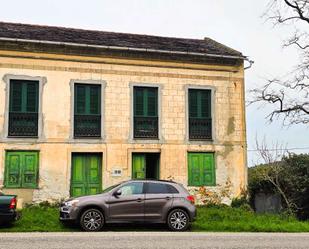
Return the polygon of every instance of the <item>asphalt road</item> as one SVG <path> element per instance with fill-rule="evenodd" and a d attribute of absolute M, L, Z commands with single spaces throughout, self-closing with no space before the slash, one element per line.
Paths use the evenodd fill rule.
<path fill-rule="evenodd" d="M 126 248 L 130 249 L 153 248 L 191 249 L 195 248 L 228 249 L 248 249 L 252 248 L 257 249 L 273 249 L 277 248 L 292 249 L 309 249 L 309 233 L 298 234 L 246 233 L 196 233 L 190 232 L 182 233 L 160 232 L 111 232 L 89 233 L 76 232 L 74 233 L 0 233 L 0 249 L 37 249 L 41 248 L 48 249 L 89 249 L 95 249 L 99 248 L 110 249 L 122 249 Z"/>

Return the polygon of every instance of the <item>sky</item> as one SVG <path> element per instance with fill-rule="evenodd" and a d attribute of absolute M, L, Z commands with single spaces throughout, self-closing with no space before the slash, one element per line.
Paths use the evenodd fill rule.
<path fill-rule="evenodd" d="M 25 1 L 19 0 L 1 1 L 0 21 L 62 26 L 69 27 L 109 31 L 192 38 L 199 38 L 210 37 L 243 53 L 255 62 L 253 66 L 245 72 L 246 91 L 264 85 L 267 79 L 289 73 L 297 62 L 298 56 L 295 49 L 282 47 L 283 42 L 291 30 L 288 26 L 281 28 L 275 27 L 263 17 L 269 0 L 239 0 L 235 1 L 227 0 L 111 0 L 29 0 Z M 265 117 L 270 110 L 256 106 L 247 106 L 247 114 L 248 164 L 251 166 L 260 161 L 255 151 L 255 137 L 261 140 L 264 136 L 271 149 L 273 142 L 285 144 L 287 148 L 294 148 L 291 152 L 300 153 L 309 153 L 309 132 L 308 125 L 296 125 L 284 128 L 280 120 L 269 123 Z M 247 91 L 247 100 L 250 96 Z M 303 147 L 307 149 L 294 149 Z"/>

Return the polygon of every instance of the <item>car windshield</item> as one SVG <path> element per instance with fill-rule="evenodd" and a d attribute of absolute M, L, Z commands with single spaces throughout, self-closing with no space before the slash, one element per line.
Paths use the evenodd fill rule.
<path fill-rule="evenodd" d="M 117 185 L 113 185 L 103 190 L 102 193 L 106 193 L 119 186 L 121 184 L 115 184 Z"/>

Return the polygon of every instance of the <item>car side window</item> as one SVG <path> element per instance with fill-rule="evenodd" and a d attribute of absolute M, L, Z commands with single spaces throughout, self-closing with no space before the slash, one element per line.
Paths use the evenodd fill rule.
<path fill-rule="evenodd" d="M 146 183 L 146 193 L 149 194 L 161 194 L 170 193 L 174 193 L 175 190 L 176 190 L 178 194 L 178 192 L 174 187 L 174 192 L 171 188 L 169 188 L 173 186 L 171 186 L 167 184 L 161 183 Z"/>
<path fill-rule="evenodd" d="M 169 191 L 170 192 L 168 193 L 179 194 L 179 192 L 174 186 L 168 185 Z"/>
<path fill-rule="evenodd" d="M 129 183 L 123 186 L 119 189 L 121 192 L 121 196 L 126 196 L 142 194 L 143 192 L 143 183 L 141 182 L 131 182 L 133 183 Z"/>

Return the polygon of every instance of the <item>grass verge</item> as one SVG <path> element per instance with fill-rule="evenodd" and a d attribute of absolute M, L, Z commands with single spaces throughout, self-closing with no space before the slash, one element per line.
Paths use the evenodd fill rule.
<path fill-rule="evenodd" d="M 240 208 L 234 208 L 222 206 L 218 207 L 198 207 L 198 215 L 197 219 L 192 226 L 192 231 L 238 232 L 309 232 L 309 221 L 299 221 L 293 217 L 284 215 L 264 214 L 259 215 L 247 210 Z M 68 227 L 61 224 L 58 219 L 59 215 L 58 208 L 53 207 L 31 206 L 22 210 L 22 218 L 11 226 L 7 227 L 0 227 L 0 232 L 52 232 L 79 231 L 79 229 L 75 227 Z M 150 225 L 138 226 L 134 225 L 126 226 L 109 226 L 104 229 L 107 231 L 158 231 L 167 230 L 165 226 L 154 226 Z"/>
<path fill-rule="evenodd" d="M 198 208 L 198 216 L 197 221 L 193 223 L 192 230 L 195 231 L 238 232 L 309 232 L 309 221 L 300 221 L 293 217 L 282 214 L 257 214 L 251 211 L 246 210 L 241 208 L 235 208 L 224 206 L 222 207 L 202 207 Z"/>

